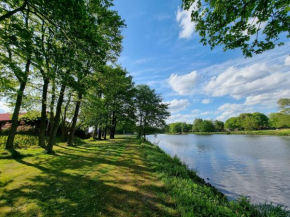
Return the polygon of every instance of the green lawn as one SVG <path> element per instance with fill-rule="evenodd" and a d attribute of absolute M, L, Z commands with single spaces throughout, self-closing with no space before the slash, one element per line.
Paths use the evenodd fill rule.
<path fill-rule="evenodd" d="M 166 192 L 162 183 L 147 163 L 139 148 L 141 146 L 132 138 L 120 138 L 112 141 L 87 141 L 85 145 L 74 147 L 68 147 L 62 144 L 55 147 L 56 155 L 48 155 L 38 148 L 31 148 L 27 150 L 18 150 L 29 157 L 10 159 L 0 159 L 0 216 L 177 216 L 170 197 L 163 193 Z"/>
<path fill-rule="evenodd" d="M 235 202 L 229 202 L 224 195 L 198 177 L 195 172 L 189 170 L 176 158 L 172 158 L 156 146 L 149 143 L 139 143 L 134 137 L 120 137 L 114 140 L 101 141 L 79 140 L 79 147 L 69 147 L 61 143 L 55 147 L 55 155 L 45 154 L 43 150 L 34 146 L 27 149 L 19 149 L 13 154 L 14 158 L 2 147 L 0 163 L 0 216 L 78 216 L 115 216 L 119 217 L 167 216 L 254 216 L 290 216 L 289 212 L 268 205 L 258 207 L 251 204 L 245 198 Z"/>

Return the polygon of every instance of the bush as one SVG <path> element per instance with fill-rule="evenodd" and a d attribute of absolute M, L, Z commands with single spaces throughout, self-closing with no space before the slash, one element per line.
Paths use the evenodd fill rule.
<path fill-rule="evenodd" d="M 19 149 L 24 148 L 28 148 L 34 146 L 38 146 L 38 137 L 33 135 L 16 135 L 15 138 L 14 143 L 14 147 Z M 0 148 L 3 149 L 5 148 L 5 146 L 8 136 L 4 135 L 0 135 Z"/>

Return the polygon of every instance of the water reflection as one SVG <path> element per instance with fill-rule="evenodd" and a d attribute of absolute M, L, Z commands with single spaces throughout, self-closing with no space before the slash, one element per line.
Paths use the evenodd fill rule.
<path fill-rule="evenodd" d="M 260 136 L 230 135 L 212 135 L 208 136 L 194 135 L 158 135 L 156 139 L 154 136 L 148 136 L 149 141 L 156 143 L 166 152 L 172 156 L 176 155 L 192 169 L 197 170 L 200 176 L 209 182 L 215 186 L 232 199 L 242 195 L 251 197 L 252 201 L 258 203 L 262 203 L 266 201 L 276 203 L 283 204 L 290 207 L 290 137 Z"/>

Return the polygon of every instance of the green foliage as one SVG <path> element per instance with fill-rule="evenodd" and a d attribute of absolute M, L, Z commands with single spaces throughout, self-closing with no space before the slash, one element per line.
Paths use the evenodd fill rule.
<path fill-rule="evenodd" d="M 202 122 L 204 120 L 200 119 L 195 119 L 193 123 L 192 130 L 194 132 L 200 132 L 200 130 L 199 126 Z"/>
<path fill-rule="evenodd" d="M 224 123 L 221 121 L 216 120 L 215 119 L 214 124 L 215 131 L 220 132 L 224 131 Z"/>
<path fill-rule="evenodd" d="M 17 134 L 19 135 L 16 135 L 14 143 L 15 144 L 15 148 L 19 148 L 21 149 L 25 148 L 36 147 L 38 144 L 38 137 L 34 135 L 23 135 Z M 8 136 L 4 135 L 0 135 L 0 149 L 4 149 Z"/>
<path fill-rule="evenodd" d="M 289 216 L 289 212 L 278 206 L 272 206 L 268 208 L 273 212 L 268 212 L 268 216 L 260 209 L 250 203 L 249 199 L 242 197 L 235 201 L 229 202 L 225 196 L 212 186 L 200 178 L 194 171 L 190 171 L 177 157 L 172 158 L 158 147 L 149 143 L 143 143 L 142 147 L 146 155 L 147 160 L 164 183 L 166 188 L 176 207 L 180 216 L 223 216 L 252 216 L 254 217 L 271 216 L 271 213 L 276 213 L 286 217 Z"/>
<path fill-rule="evenodd" d="M 278 103 L 278 108 L 280 111 L 282 113 L 290 115 L 290 99 L 288 98 L 282 98 L 278 100 L 277 105 Z"/>
<path fill-rule="evenodd" d="M 213 122 L 214 121 L 209 120 L 195 119 L 193 124 L 192 127 L 192 131 L 195 132 L 208 132 L 223 131 L 224 125 L 224 123 L 220 121 L 217 120 Z"/>
<path fill-rule="evenodd" d="M 271 113 L 269 116 L 269 123 L 272 128 L 289 128 L 290 126 L 290 116 L 289 114 L 279 113 Z"/>
<path fill-rule="evenodd" d="M 225 128 L 231 130 L 250 130 L 267 129 L 269 126 L 269 118 L 264 114 L 257 112 L 256 112 L 252 114 L 250 113 L 243 113 L 241 114 L 237 117 L 232 117 L 228 119 L 225 123 Z"/>
<path fill-rule="evenodd" d="M 225 123 L 225 128 L 227 129 L 234 130 L 239 128 L 239 123 L 240 121 L 239 117 L 232 117 L 228 119 Z"/>
<path fill-rule="evenodd" d="M 171 115 L 168 111 L 168 104 L 162 103 L 163 99 L 162 99 L 161 95 L 157 94 L 154 89 L 149 89 L 151 88 L 147 85 L 137 85 L 136 88 L 137 90 L 136 95 L 136 99 L 135 103 L 137 120 L 138 131 L 138 135 L 139 139 L 142 135 L 144 139 L 148 132 L 147 131 L 148 128 L 161 128 L 165 126 L 165 120 Z"/>
<path fill-rule="evenodd" d="M 220 45 L 224 45 L 224 50 L 239 48 L 243 51 L 244 56 L 250 57 L 254 54 L 258 54 L 284 44 L 282 39 L 286 36 L 280 37 L 283 32 L 289 39 L 290 33 L 289 27 L 290 25 L 290 18 L 289 14 L 290 8 L 290 0 L 262 1 L 246 1 L 242 0 L 222 1 L 211 0 L 207 1 L 197 0 L 182 0 L 183 4 L 183 8 L 187 10 L 192 9 L 191 19 L 196 25 L 196 30 L 201 37 L 201 44 L 208 45 L 212 48 Z"/>
<path fill-rule="evenodd" d="M 209 120 L 204 120 L 200 123 L 199 128 L 200 132 L 214 132 L 215 130 L 215 128 L 213 122 Z"/>

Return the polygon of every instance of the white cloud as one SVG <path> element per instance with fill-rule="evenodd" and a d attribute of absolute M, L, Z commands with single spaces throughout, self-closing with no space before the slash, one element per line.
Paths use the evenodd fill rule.
<path fill-rule="evenodd" d="M 196 84 L 198 77 L 197 73 L 198 72 L 194 71 L 188 74 L 179 76 L 175 74 L 172 74 L 168 80 L 168 82 L 173 90 L 180 94 L 181 95 L 190 95 L 193 93 L 194 89 L 194 85 Z"/>
<path fill-rule="evenodd" d="M 175 99 L 169 102 L 165 102 L 168 103 L 169 103 L 169 107 L 170 111 L 174 113 L 175 112 L 179 112 L 185 110 L 190 104 L 188 100 L 187 99 L 183 99 L 179 100 Z"/>
<path fill-rule="evenodd" d="M 7 104 L 1 101 L 0 102 L 0 112 L 1 112 L 5 113 L 10 112 L 11 109 L 9 108 Z"/>
<path fill-rule="evenodd" d="M 202 102 L 202 104 L 208 104 L 214 101 L 210 99 L 203 99 Z"/>
<path fill-rule="evenodd" d="M 290 56 L 287 56 L 285 60 L 285 65 L 288 66 L 290 65 Z"/>
<path fill-rule="evenodd" d="M 207 94 L 214 96 L 222 96 L 229 95 L 236 99 L 247 98 L 253 105 L 253 98 L 260 95 L 267 94 L 274 96 L 277 96 L 282 93 L 289 89 L 290 83 L 290 67 L 283 64 L 277 65 L 270 65 L 264 62 L 259 64 L 252 64 L 252 65 L 240 68 L 235 67 L 231 67 L 227 69 L 223 72 L 217 76 L 211 78 L 209 82 L 205 85 L 204 90 Z"/>
<path fill-rule="evenodd" d="M 195 6 L 195 4 L 191 6 L 189 10 L 183 10 L 179 8 L 178 9 L 177 15 L 176 18 L 177 22 L 178 22 L 181 29 L 180 33 L 179 34 L 179 38 L 187 38 L 185 39 L 191 38 L 193 33 L 194 33 L 195 29 L 195 23 L 191 21 L 191 13 L 193 9 Z"/>
<path fill-rule="evenodd" d="M 191 113 L 196 114 L 200 112 L 200 110 L 199 109 L 195 109 L 191 111 Z"/>
<path fill-rule="evenodd" d="M 197 115 L 195 114 L 174 114 L 176 115 L 171 115 L 167 120 L 166 122 L 169 124 L 169 123 L 180 122 L 193 123 L 193 121 Z"/>
<path fill-rule="evenodd" d="M 226 103 L 218 108 L 218 111 L 222 114 L 216 118 L 218 119 L 216 120 L 226 121 L 228 118 L 237 116 L 242 113 L 250 113 L 255 111 L 254 108 L 255 107 L 249 107 L 248 105 L 242 104 L 236 104 Z"/>

